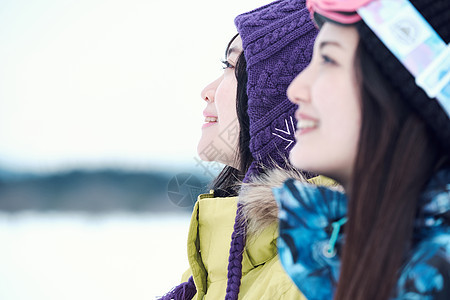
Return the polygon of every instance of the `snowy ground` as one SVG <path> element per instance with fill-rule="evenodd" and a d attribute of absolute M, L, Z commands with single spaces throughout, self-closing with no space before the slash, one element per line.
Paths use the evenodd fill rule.
<path fill-rule="evenodd" d="M 140 215 L 126 214 L 104 215 L 20 213 L 12 215 L 0 213 L 0 300 L 80 300 L 153 299 L 167 291 L 179 282 L 181 274 L 188 266 L 186 256 L 186 236 L 190 217 L 186 215 Z"/>

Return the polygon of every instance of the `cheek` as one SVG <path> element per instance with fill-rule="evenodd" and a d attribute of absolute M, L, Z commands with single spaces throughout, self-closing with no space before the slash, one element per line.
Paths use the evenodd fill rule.
<path fill-rule="evenodd" d="M 320 120 L 320 127 L 321 135 L 324 140 L 323 142 L 329 146 L 326 147 L 334 147 L 348 153 L 354 153 L 358 142 L 361 123 L 360 101 L 356 86 L 349 76 L 333 74 L 333 80 L 330 78 L 324 78 L 318 82 L 313 91 L 313 101 Z"/>
<path fill-rule="evenodd" d="M 359 99 L 352 89 L 342 89 L 341 92 L 336 94 L 335 103 L 332 105 L 334 110 L 330 113 L 332 117 L 328 129 L 334 131 L 332 136 L 333 142 L 337 149 L 341 149 L 341 155 L 346 158 L 347 162 L 352 165 L 356 155 L 359 139 L 361 124 L 361 116 Z"/>
<path fill-rule="evenodd" d="M 217 89 L 215 101 L 216 108 L 220 118 L 229 122 L 236 116 L 236 96 L 237 84 L 229 81 L 224 81 Z"/>
<path fill-rule="evenodd" d="M 358 139 L 359 132 L 361 125 L 361 101 L 357 87 L 357 85 L 350 77 L 347 82 L 348 84 L 342 88 L 339 97 L 339 103 L 338 105 L 342 108 L 337 108 L 341 113 L 343 119 L 342 121 L 346 126 L 347 130 L 352 134 L 351 138 Z"/>
<path fill-rule="evenodd" d="M 312 98 L 315 105 L 319 111 L 319 117 L 321 121 L 333 123 L 334 125 L 339 127 L 351 124 L 355 125 L 360 123 L 360 105 L 359 94 L 357 91 L 357 87 L 353 80 L 344 74 L 339 74 L 336 72 L 330 76 L 322 77 L 315 86 L 312 92 L 313 93 Z"/>

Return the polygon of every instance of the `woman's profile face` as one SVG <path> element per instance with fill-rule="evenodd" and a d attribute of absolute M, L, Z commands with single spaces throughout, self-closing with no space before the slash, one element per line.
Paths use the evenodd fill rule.
<path fill-rule="evenodd" d="M 287 93 L 290 100 L 299 105 L 295 115 L 298 121 L 296 135 L 297 142 L 290 154 L 290 160 L 293 165 L 301 169 L 315 172 L 335 178 L 345 185 L 351 177 L 356 156 L 361 124 L 360 95 L 355 73 L 354 65 L 355 55 L 359 39 L 357 31 L 353 26 L 342 26 L 327 22 L 322 28 L 315 42 L 313 58 L 309 66 L 293 80 L 288 89 Z"/>
<path fill-rule="evenodd" d="M 198 144 L 197 151 L 201 159 L 207 161 L 215 161 L 238 168 L 235 161 L 239 132 L 239 125 L 237 117 L 236 104 L 237 80 L 235 74 L 235 67 L 239 56 L 242 52 L 242 40 L 238 35 L 228 48 L 226 60 L 224 63 L 224 71 L 221 76 L 206 86 L 202 91 L 201 96 L 206 102 L 206 107 L 203 113 L 205 119 L 202 128 L 202 135 Z"/>

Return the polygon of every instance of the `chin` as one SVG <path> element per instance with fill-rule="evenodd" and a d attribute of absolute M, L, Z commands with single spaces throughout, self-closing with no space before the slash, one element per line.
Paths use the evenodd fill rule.
<path fill-rule="evenodd" d="M 204 142 L 200 139 L 197 146 L 197 154 L 201 160 L 206 161 L 210 161 L 207 156 L 203 153 L 206 148 L 207 143 Z"/>
<path fill-rule="evenodd" d="M 297 150 L 296 152 L 294 147 L 290 152 L 289 159 L 290 163 L 297 169 L 304 171 L 313 173 L 317 174 L 321 174 L 323 173 L 319 172 L 320 167 L 318 164 L 314 163 L 315 157 L 311 157 L 307 155 L 306 156 L 304 152 Z"/>
<path fill-rule="evenodd" d="M 214 161 L 211 158 L 202 153 L 203 152 L 198 150 L 200 149 L 197 149 L 197 153 L 199 157 L 202 161 L 209 162 Z"/>
<path fill-rule="evenodd" d="M 292 165 L 297 168 L 303 170 L 305 166 L 305 163 L 303 159 L 304 155 L 300 152 L 303 152 L 299 148 L 297 143 L 292 149 L 289 154 L 289 160 Z"/>

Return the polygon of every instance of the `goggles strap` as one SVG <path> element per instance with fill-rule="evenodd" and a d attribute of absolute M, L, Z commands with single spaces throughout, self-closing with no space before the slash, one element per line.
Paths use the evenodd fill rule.
<path fill-rule="evenodd" d="M 366 24 L 377 36 L 389 50 L 415 78 L 416 84 L 423 89 L 430 98 L 435 98 L 450 118 L 450 48 L 431 26 L 417 10 L 408 0 L 375 0 L 356 10 Z"/>

